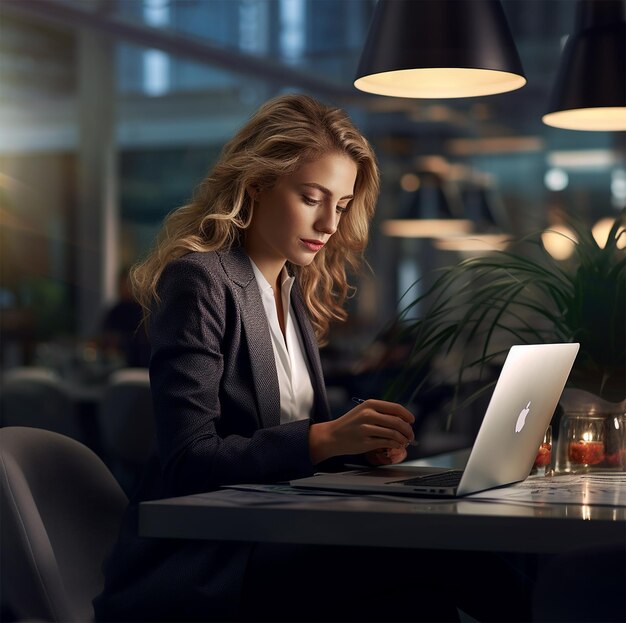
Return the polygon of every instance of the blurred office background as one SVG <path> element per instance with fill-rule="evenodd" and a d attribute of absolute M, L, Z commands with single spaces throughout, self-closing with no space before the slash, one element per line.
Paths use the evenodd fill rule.
<path fill-rule="evenodd" d="M 576 214 L 591 223 L 616 214 L 626 203 L 626 168 L 623 132 L 580 132 L 551 128 L 542 123 L 565 37 L 573 29 L 576 4 L 573 0 L 502 0 L 528 81 L 522 89 L 499 95 L 451 100 L 414 100 L 365 95 L 351 85 L 376 1 L 372 0 L 4 0 L 0 6 L 0 273 L 1 360 L 4 373 L 22 366 L 49 368 L 81 388 L 83 402 L 118 368 L 145 365 L 141 344 L 130 355 L 124 344 L 107 339 L 106 314 L 123 296 L 125 271 L 148 251 L 166 213 L 185 203 L 217 158 L 224 143 L 262 102 L 282 92 L 302 91 L 345 108 L 375 147 L 382 175 L 382 190 L 366 257 L 372 269 L 352 279 L 359 292 L 350 302 L 350 321 L 334 328 L 323 361 L 338 404 L 359 387 L 350 385 L 350 376 L 363 370 L 377 335 L 398 309 L 401 295 L 415 282 L 414 293 L 427 286 L 436 268 L 456 263 L 468 254 L 434 238 L 398 238 L 384 234 L 384 221 L 399 215 L 418 188 L 430 179 L 444 188 L 453 208 L 494 232 L 514 237 L 559 224 L 559 211 Z M 490 208 L 485 223 L 478 222 L 484 215 L 482 201 Z"/>

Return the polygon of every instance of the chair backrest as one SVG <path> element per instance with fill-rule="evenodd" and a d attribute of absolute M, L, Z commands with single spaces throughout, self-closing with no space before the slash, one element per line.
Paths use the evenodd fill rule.
<path fill-rule="evenodd" d="M 38 366 L 19 366 L 17 367 L 8 369 L 4 372 L 3 379 L 4 382 L 11 382 L 28 380 L 57 382 L 60 381 L 60 377 L 58 373 L 51 368 Z"/>
<path fill-rule="evenodd" d="M 0 387 L 0 426 L 20 426 L 41 428 L 69 436 L 80 441 L 84 440 L 77 407 L 61 378 L 52 371 L 44 368 L 28 367 L 6 371 Z"/>
<path fill-rule="evenodd" d="M 155 444 L 155 431 L 151 390 L 148 370 L 140 368 L 129 368 L 116 371 L 111 375 L 102 399 L 100 413 L 100 427 L 105 454 L 113 459 L 140 466 L 146 463 Z"/>
<path fill-rule="evenodd" d="M 102 461 L 88 448 L 77 441 L 53 432 L 35 428 L 8 427 L 0 429 L 0 524 L 2 533 L 1 580 L 3 600 L 18 617 L 61 622 L 84 622 L 93 620 L 92 600 L 103 588 L 102 564 L 117 535 L 122 514 L 128 501 L 123 491 Z"/>
<path fill-rule="evenodd" d="M 99 415 L 99 424 L 103 456 L 109 467 L 129 496 L 142 478 L 143 469 L 156 445 L 156 440 L 151 390 L 148 370 L 141 368 L 125 368 L 117 371 L 111 375 L 101 401 Z"/>

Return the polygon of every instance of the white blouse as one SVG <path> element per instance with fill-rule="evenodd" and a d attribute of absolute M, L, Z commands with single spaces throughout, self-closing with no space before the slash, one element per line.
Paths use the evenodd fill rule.
<path fill-rule="evenodd" d="M 258 285 L 269 326 L 280 390 L 280 398 L 281 424 L 309 418 L 313 409 L 314 393 L 305 357 L 301 333 L 294 316 L 290 295 L 294 280 L 284 267 L 281 273 L 281 294 L 285 320 L 285 333 L 284 337 L 280 327 L 273 289 L 254 262 L 250 260 Z"/>

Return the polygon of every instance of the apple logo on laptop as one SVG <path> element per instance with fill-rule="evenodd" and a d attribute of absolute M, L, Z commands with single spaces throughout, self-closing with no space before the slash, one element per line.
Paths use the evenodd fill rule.
<path fill-rule="evenodd" d="M 526 418 L 530 410 L 531 401 L 529 401 L 525 408 L 521 411 L 518 417 L 515 427 L 515 432 L 517 433 L 521 431 L 525 424 Z"/>

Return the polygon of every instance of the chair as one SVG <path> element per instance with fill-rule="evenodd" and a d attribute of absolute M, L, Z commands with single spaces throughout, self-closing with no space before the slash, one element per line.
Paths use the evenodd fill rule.
<path fill-rule="evenodd" d="M 74 440 L 50 431 L 24 427 L 7 427 L 0 430 L 0 516 L 2 536 L 1 581 L 4 603 L 17 618 L 61 622 L 84 622 L 94 620 L 92 600 L 101 590 L 103 585 L 102 564 L 117 535 L 123 511 L 127 504 L 126 496 L 102 461 L 89 448 Z"/>
<path fill-rule="evenodd" d="M 137 484 L 143 469 L 155 445 L 155 430 L 151 390 L 148 370 L 143 368 L 124 368 L 113 373 L 104 392 L 99 414 L 99 423 L 103 456 L 109 467 L 129 496 Z"/>
<path fill-rule="evenodd" d="M 75 402 L 61 379 L 53 370 L 37 367 L 21 367 L 6 371 L 0 387 L 0 426 L 20 426 L 40 428 L 56 432 L 73 438 L 82 442 L 86 440 Z"/>
<path fill-rule="evenodd" d="M 60 377 L 56 371 L 50 368 L 37 366 L 18 366 L 20 367 L 11 368 L 6 371 L 3 376 L 3 382 L 11 381 L 12 382 L 16 381 L 33 380 L 31 381 L 47 380 L 53 382 L 59 381 Z"/>

